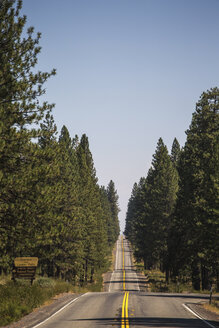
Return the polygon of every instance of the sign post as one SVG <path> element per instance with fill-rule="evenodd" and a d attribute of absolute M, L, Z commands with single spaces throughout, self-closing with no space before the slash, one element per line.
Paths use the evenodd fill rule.
<path fill-rule="evenodd" d="M 16 279 L 30 279 L 32 285 L 34 278 L 35 280 L 35 275 L 38 262 L 38 258 L 36 257 L 16 257 L 14 261 L 14 266 L 12 272 L 12 279 L 15 283 Z"/>
<path fill-rule="evenodd" d="M 213 289 L 211 285 L 210 290 L 209 303 L 210 305 L 212 302 L 212 297 Z"/>

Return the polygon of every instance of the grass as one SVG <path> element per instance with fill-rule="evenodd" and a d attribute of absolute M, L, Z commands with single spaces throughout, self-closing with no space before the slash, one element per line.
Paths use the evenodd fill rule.
<path fill-rule="evenodd" d="M 215 300 L 213 299 L 211 304 L 207 304 L 207 303 L 203 305 L 204 308 L 208 310 L 217 314 L 218 316 L 219 314 L 219 300 Z"/>
<path fill-rule="evenodd" d="M 0 280 L 0 327 L 11 323 L 17 321 L 25 315 L 31 312 L 36 308 L 44 304 L 50 300 L 55 296 L 66 292 L 83 293 L 90 291 L 91 292 L 98 292 L 102 290 L 103 280 L 102 275 L 102 271 L 100 271 L 95 274 L 93 283 L 88 283 L 83 286 L 74 286 L 70 283 L 59 280 L 48 278 L 38 278 L 30 287 L 30 281 L 20 280 L 15 283 L 6 278 Z"/>
<path fill-rule="evenodd" d="M 11 276 L 0 276 L 0 327 L 4 326 L 18 320 L 38 307 L 44 304 L 46 304 L 55 296 L 67 292 L 81 293 L 90 292 L 100 292 L 103 288 L 103 273 L 107 271 L 111 264 L 111 256 L 109 256 L 105 266 L 94 274 L 94 282 L 85 284 L 84 286 L 74 286 L 70 283 L 65 281 L 39 277 L 34 282 L 31 287 L 29 280 L 17 280 L 16 283 L 11 281 Z"/>
<path fill-rule="evenodd" d="M 43 304 L 48 300 L 60 293 L 69 292 L 73 290 L 72 285 L 63 281 L 46 278 L 41 278 L 37 279 L 31 287 L 29 281 L 20 280 L 15 283 L 5 278 L 4 281 L 1 278 L 0 293 L 0 326 L 3 326 L 18 320 L 23 316 L 31 312 L 34 308 L 38 307 Z"/>

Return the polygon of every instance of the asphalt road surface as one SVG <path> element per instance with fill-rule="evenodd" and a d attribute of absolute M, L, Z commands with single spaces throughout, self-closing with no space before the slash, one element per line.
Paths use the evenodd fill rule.
<path fill-rule="evenodd" d="M 140 280 L 132 266 L 129 245 L 122 235 L 117 242 L 117 246 L 115 264 L 115 269 L 111 276 L 110 280 L 107 284 L 109 291 L 100 293 L 87 293 L 81 296 L 45 322 L 36 326 L 42 328 L 76 328 L 119 327 L 124 328 L 135 327 L 139 327 L 192 328 L 199 328 L 216 327 L 219 322 L 206 322 L 198 318 L 188 309 L 192 303 L 196 303 L 205 300 L 205 296 L 188 294 L 149 293 L 142 290 Z"/>

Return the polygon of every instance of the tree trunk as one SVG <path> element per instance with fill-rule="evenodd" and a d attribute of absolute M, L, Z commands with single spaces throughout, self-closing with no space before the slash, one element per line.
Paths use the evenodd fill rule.
<path fill-rule="evenodd" d="M 47 266 L 47 271 L 48 277 L 54 277 L 54 266 L 53 261 L 49 261 L 48 259 Z"/>
<path fill-rule="evenodd" d="M 91 272 L 90 282 L 91 284 L 94 280 L 93 279 L 94 271 L 94 267 L 92 265 Z"/>
<path fill-rule="evenodd" d="M 216 291 L 219 292 L 219 269 L 217 269 L 216 272 Z"/>
<path fill-rule="evenodd" d="M 57 266 L 56 271 L 56 278 L 58 278 L 59 280 L 60 276 L 61 271 L 59 266 Z"/>
<path fill-rule="evenodd" d="M 202 290 L 209 290 L 210 288 L 209 278 L 208 274 L 208 270 L 202 263 L 201 268 L 201 278 L 202 286 Z"/>
<path fill-rule="evenodd" d="M 192 267 L 192 284 L 194 289 L 199 291 L 200 289 L 200 272 L 199 267 L 197 262 L 193 262 Z"/>
<path fill-rule="evenodd" d="M 169 282 L 170 273 L 168 268 L 166 268 L 166 283 L 170 283 Z"/>
<path fill-rule="evenodd" d="M 85 263 L 85 283 L 87 283 L 88 277 L 88 261 L 86 258 Z"/>

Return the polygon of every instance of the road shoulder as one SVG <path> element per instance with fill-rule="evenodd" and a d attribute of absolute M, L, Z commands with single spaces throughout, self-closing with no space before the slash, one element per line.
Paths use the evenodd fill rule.
<path fill-rule="evenodd" d="M 217 328 L 219 328 L 219 315 L 218 315 L 215 313 L 207 310 L 203 307 L 201 303 L 186 303 L 185 305 L 199 316 L 204 320 L 208 322 L 212 325 Z"/>

